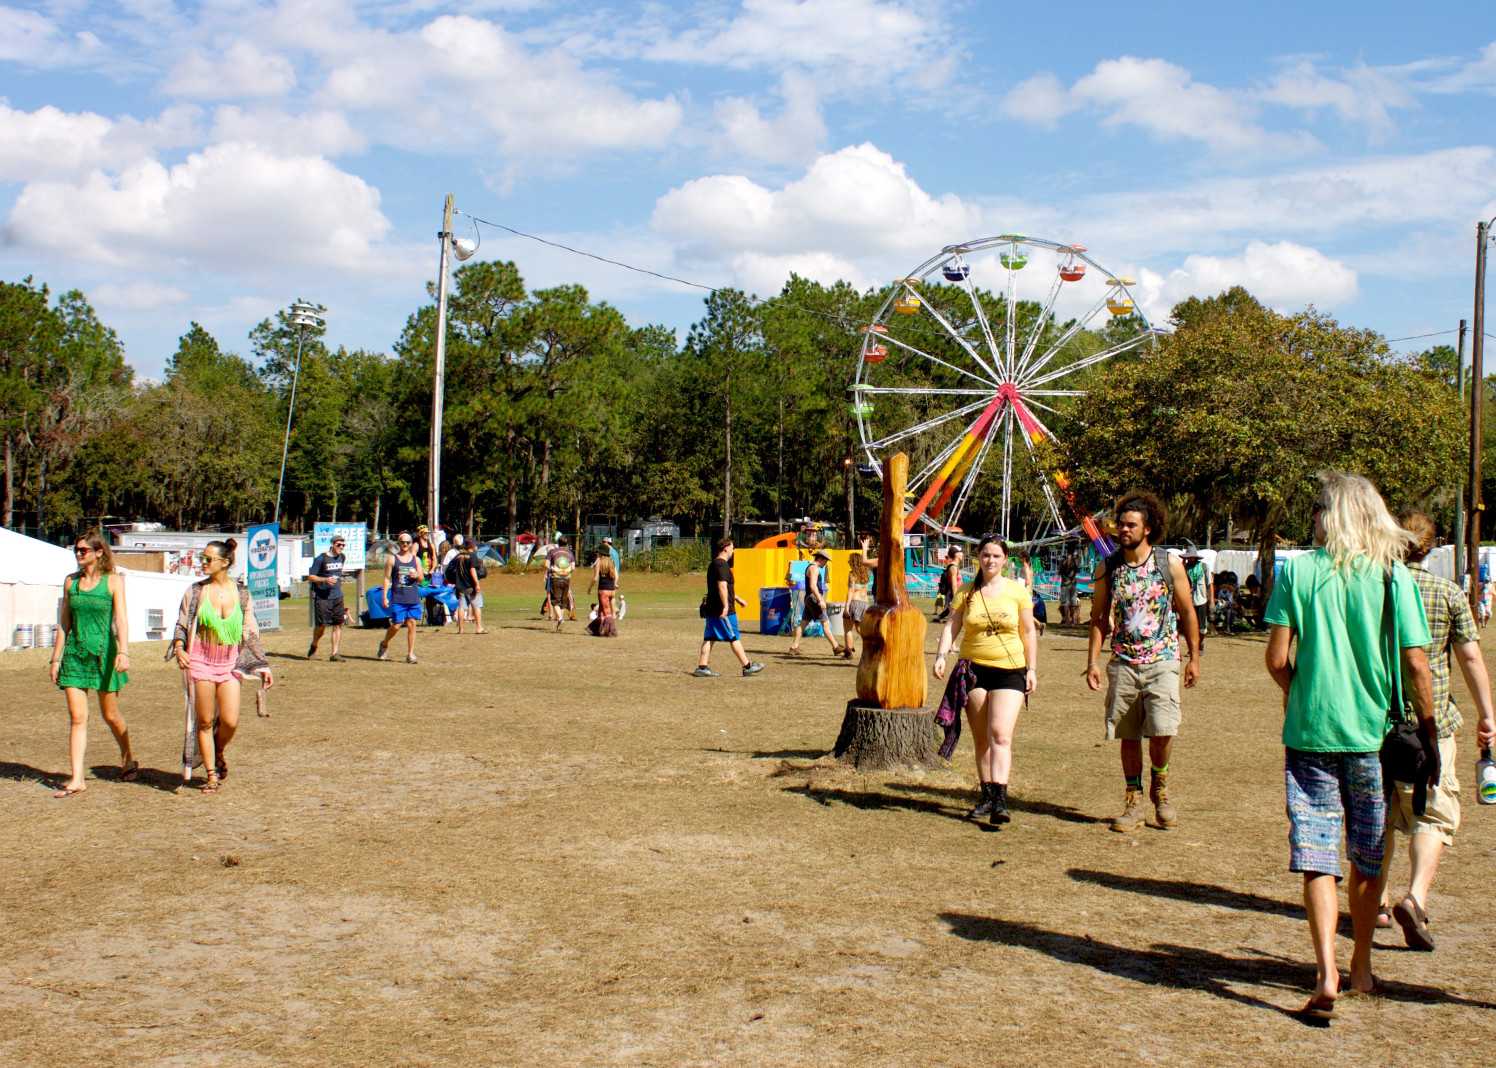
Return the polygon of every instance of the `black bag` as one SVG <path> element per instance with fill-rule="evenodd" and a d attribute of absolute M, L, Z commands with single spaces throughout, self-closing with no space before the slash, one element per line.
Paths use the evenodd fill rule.
<path fill-rule="evenodd" d="M 1418 723 L 1405 719 L 1402 701 L 1400 659 L 1393 602 L 1392 572 L 1390 567 L 1385 575 L 1383 629 L 1389 645 L 1388 652 L 1392 676 L 1390 720 L 1393 725 L 1384 738 L 1380 752 L 1383 779 L 1390 795 L 1392 783 L 1403 783 L 1413 786 L 1413 807 L 1415 815 L 1422 816 L 1426 813 L 1428 780 L 1440 773 L 1438 748 L 1429 746 Z"/>
<path fill-rule="evenodd" d="M 480 558 L 474 556 L 473 561 L 474 569 L 476 576 L 479 580 L 486 579 L 487 575 L 486 567 Z"/>
<path fill-rule="evenodd" d="M 710 614 L 708 606 L 708 598 L 704 596 L 701 601 L 699 607 L 699 616 L 701 619 L 705 619 L 709 618 Z"/>
<path fill-rule="evenodd" d="M 429 614 L 429 621 L 432 626 L 442 627 L 446 625 L 447 621 L 447 611 L 444 603 L 437 599 L 432 598 Z"/>

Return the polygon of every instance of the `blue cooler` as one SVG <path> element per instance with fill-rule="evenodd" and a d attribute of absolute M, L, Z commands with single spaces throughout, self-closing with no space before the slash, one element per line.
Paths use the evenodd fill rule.
<path fill-rule="evenodd" d="M 767 635 L 779 635 L 787 630 L 791 604 L 790 588 L 786 587 L 766 587 L 760 589 L 760 633 Z"/>

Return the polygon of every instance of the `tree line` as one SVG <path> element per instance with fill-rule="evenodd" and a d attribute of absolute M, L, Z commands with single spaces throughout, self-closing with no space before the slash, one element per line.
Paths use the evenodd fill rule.
<path fill-rule="evenodd" d="M 871 525 L 881 498 L 875 478 L 858 475 L 858 432 L 849 391 L 864 330 L 884 295 L 792 277 L 778 295 L 761 302 L 733 289 L 713 292 L 684 338 L 661 325 L 631 326 L 619 311 L 575 284 L 529 290 L 514 262 L 467 263 L 456 271 L 449 299 L 443 462 L 443 518 L 482 536 L 577 529 L 591 513 L 623 521 L 659 514 L 698 534 L 714 534 L 744 520 L 781 521 L 805 515 Z M 1038 479 L 1050 465 L 1070 471 L 1080 506 L 1094 511 L 1133 483 L 1157 488 L 1176 511 L 1176 535 L 1218 540 L 1229 521 L 1264 543 L 1305 536 L 1313 469 L 1338 465 L 1368 473 L 1394 502 L 1448 510 L 1463 464 L 1463 420 L 1447 354 L 1439 348 L 1412 360 L 1395 358 L 1379 336 L 1310 311 L 1283 316 L 1235 288 L 1215 298 L 1187 300 L 1174 309 L 1171 335 L 1082 372 L 1086 398 L 1057 398 L 1050 422 L 1061 444 L 1016 456 L 1015 535 L 1037 532 L 1046 514 Z M 250 330 L 242 355 L 190 322 L 159 382 L 135 381 L 119 339 L 76 290 L 57 296 L 30 277 L 0 284 L 0 431 L 3 435 L 2 522 L 58 536 L 106 517 L 156 519 L 176 528 L 236 527 L 270 518 L 300 330 L 283 311 Z M 421 521 L 426 490 L 436 309 L 432 285 L 387 354 L 329 346 L 322 326 L 305 330 L 281 515 L 291 531 L 321 520 L 366 521 L 381 531 Z M 968 531 L 996 522 L 1001 487 L 995 474 L 978 483 L 962 522 Z M 1056 365 L 1081 359 L 1115 342 L 1116 321 L 1065 340 Z M 1023 301 L 1014 309 L 1021 330 L 1064 339 L 1070 325 Z M 939 365 L 912 359 L 894 381 L 950 385 Z M 878 397 L 895 420 L 925 418 L 928 397 Z M 911 338 L 931 353 L 952 342 L 913 321 Z M 1001 297 L 977 293 L 996 331 L 1008 310 Z M 932 285 L 924 295 L 937 305 L 970 298 Z"/>

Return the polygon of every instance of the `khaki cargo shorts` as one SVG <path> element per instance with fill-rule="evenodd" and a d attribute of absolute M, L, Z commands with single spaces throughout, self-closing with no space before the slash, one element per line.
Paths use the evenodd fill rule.
<path fill-rule="evenodd" d="M 1413 809 L 1414 788 L 1411 784 L 1387 783 L 1392 789 L 1388 795 L 1387 830 L 1412 835 L 1426 833 L 1436 834 L 1445 846 L 1452 846 L 1461 821 L 1460 790 L 1456 772 L 1456 738 L 1451 736 L 1439 740 L 1441 776 L 1437 789 L 1428 790 L 1424 816 L 1417 816 Z"/>
<path fill-rule="evenodd" d="M 1128 664 L 1114 657 L 1106 668 L 1109 682 L 1105 706 L 1105 735 L 1107 739 L 1136 740 L 1146 737 L 1170 737 L 1177 735 L 1181 720 L 1179 695 L 1180 681 L 1180 662 L 1176 660 L 1159 661 L 1145 665 Z"/>

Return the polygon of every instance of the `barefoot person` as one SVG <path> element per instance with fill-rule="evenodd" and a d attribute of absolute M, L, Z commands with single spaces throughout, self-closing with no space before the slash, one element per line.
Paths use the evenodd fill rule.
<path fill-rule="evenodd" d="M 741 642 L 736 607 L 747 603 L 735 594 L 735 583 L 731 565 L 734 548 L 732 539 L 723 539 L 716 544 L 716 552 L 708 570 L 706 592 L 701 607 L 701 614 L 704 621 L 704 634 L 699 653 L 698 665 L 693 673 L 694 677 L 719 677 L 719 673 L 710 668 L 709 663 L 712 647 L 717 642 L 727 642 L 741 665 L 743 676 L 752 676 L 763 670 L 763 665 L 749 660 Z"/>
<path fill-rule="evenodd" d="M 200 556 L 206 578 L 192 585 L 184 595 L 168 656 L 174 654 L 178 665 L 187 673 L 195 717 L 195 754 L 184 753 L 184 766 L 191 768 L 199 758 L 207 773 L 203 793 L 216 793 L 229 772 L 224 752 L 236 733 L 240 710 L 241 678 L 258 673 L 267 689 L 274 683 L 260 640 L 248 588 L 230 576 L 237 544 L 233 538 L 208 543 Z"/>
<path fill-rule="evenodd" d="M 386 560 L 383 588 L 383 603 L 391 618 L 385 636 L 378 646 L 377 660 L 389 660 L 389 645 L 402 626 L 406 629 L 407 650 L 406 663 L 417 664 L 414 648 L 417 628 L 422 618 L 422 608 L 419 587 L 427 575 L 409 533 L 402 532 L 397 536 L 397 552 Z"/>
<path fill-rule="evenodd" d="M 1456 740 L 1463 719 L 1451 693 L 1451 662 L 1457 662 L 1479 719 L 1476 743 L 1486 748 L 1496 737 L 1496 709 L 1493 705 L 1489 677 L 1480 648 L 1478 628 L 1462 589 L 1453 582 L 1430 573 L 1424 563 L 1437 538 L 1433 519 L 1419 511 L 1403 516 L 1401 525 L 1415 537 L 1407 556 L 1409 571 L 1422 601 L 1431 636 L 1429 655 L 1434 718 L 1437 728 L 1441 773 L 1437 789 L 1427 793 L 1423 813 L 1416 812 L 1414 785 L 1400 782 L 1386 784 L 1389 803 L 1385 852 L 1381 878 L 1381 906 L 1376 925 L 1390 927 L 1394 920 L 1401 926 L 1408 947 L 1430 953 L 1435 947 L 1427 912 L 1428 901 L 1444 849 L 1452 846 L 1461 822 Z M 1411 870 L 1408 892 L 1393 906 L 1387 892 L 1397 831 L 1407 836 Z M 1404 702 L 1403 719 L 1416 722 L 1416 714 L 1410 703 Z"/>
<path fill-rule="evenodd" d="M 617 570 L 606 542 L 598 552 L 592 568 L 592 577 L 588 589 L 589 595 L 595 586 L 598 591 L 597 614 L 597 635 L 603 637 L 617 637 L 615 602 L 617 587 Z"/>
<path fill-rule="evenodd" d="M 132 781 L 138 776 L 138 763 L 133 756 L 127 727 L 119 711 L 118 693 L 128 680 L 128 620 L 123 577 L 114 571 L 112 555 L 100 532 L 95 530 L 78 537 L 73 550 L 80 569 L 65 580 L 61 616 L 50 663 L 51 680 L 64 692 L 70 722 L 69 740 L 70 778 L 52 795 L 57 798 L 68 798 L 85 791 L 84 762 L 87 739 L 87 692 L 96 691 L 101 713 L 121 752 L 121 781 Z"/>
<path fill-rule="evenodd" d="M 331 662 L 342 662 L 340 647 L 346 608 L 342 588 L 346 558 L 344 553 L 346 542 L 344 536 L 335 534 L 328 551 L 318 555 L 309 569 L 308 580 L 312 587 L 313 605 L 315 627 L 307 654 L 308 660 L 314 656 L 325 631 L 331 629 Z"/>
<path fill-rule="evenodd" d="M 1183 668 L 1183 686 L 1194 687 L 1200 672 L 1199 634 L 1183 564 L 1155 545 L 1164 538 L 1168 513 L 1152 493 L 1133 491 L 1121 497 L 1114 508 L 1119 549 L 1104 560 L 1094 577 L 1086 678 L 1090 690 L 1101 690 L 1102 674 L 1099 661 L 1103 639 L 1110 633 L 1112 658 L 1107 667 L 1108 686 L 1105 707 L 1105 738 L 1118 738 L 1126 787 L 1123 813 L 1112 821 L 1111 830 L 1126 833 L 1138 830 L 1145 822 L 1142 788 L 1142 739 L 1147 738 L 1151 767 L 1149 795 L 1160 829 L 1174 828 L 1178 814 L 1167 793 L 1167 776 L 1174 740 L 1181 722 L 1179 636 L 1184 633 L 1190 658 Z"/>
<path fill-rule="evenodd" d="M 971 583 L 953 599 L 950 616 L 941 633 L 934 669 L 936 679 L 946 678 L 948 657 L 958 635 L 961 639 L 960 652 L 947 696 L 956 701 L 964 695 L 965 713 L 972 732 L 982 799 L 966 814 L 971 820 L 986 815 L 993 826 L 1011 821 L 1006 799 L 1012 764 L 1012 743 L 1018 716 L 1027 696 L 1036 690 L 1037 638 L 1029 590 L 1022 582 L 1002 576 L 1008 557 L 1006 544 L 996 535 L 985 535 L 977 546 L 978 570 Z"/>
<path fill-rule="evenodd" d="M 1402 561 L 1410 536 L 1392 517 L 1374 486 L 1363 477 L 1326 471 L 1312 514 L 1316 551 L 1288 560 L 1272 589 L 1264 617 L 1270 628 L 1266 656 L 1266 669 L 1284 693 L 1283 740 L 1291 871 L 1300 873 L 1317 974 L 1314 992 L 1299 1014 L 1322 1021 L 1332 1016 L 1341 985 L 1336 956 L 1343 836 L 1350 863 L 1348 896 L 1354 934 L 1349 981 L 1357 992 L 1375 991 L 1371 954 L 1383 862 L 1386 810 L 1380 758 L 1398 672 L 1416 711 L 1426 755 L 1432 758 L 1431 786 L 1439 780 L 1437 734 L 1427 652 L 1431 637 L 1417 588 Z"/>

